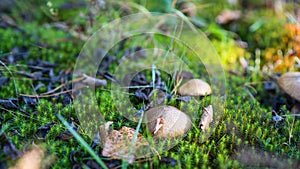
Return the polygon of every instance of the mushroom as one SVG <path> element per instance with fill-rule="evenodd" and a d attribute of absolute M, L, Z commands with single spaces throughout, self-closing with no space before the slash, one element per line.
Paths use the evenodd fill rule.
<path fill-rule="evenodd" d="M 150 132 L 157 138 L 174 138 L 178 136 L 180 136 L 186 133 L 191 127 L 191 121 L 190 117 L 181 111 L 176 108 L 172 106 L 160 106 L 148 110 L 145 114 L 147 125 Z"/>
<path fill-rule="evenodd" d="M 289 72 L 284 74 L 278 79 L 278 81 L 277 82 L 280 88 L 286 93 L 294 99 L 300 102 L 300 72 Z"/>
<path fill-rule="evenodd" d="M 181 95 L 198 96 L 203 96 L 210 95 L 212 92 L 210 85 L 204 81 L 199 79 L 192 79 L 182 85 L 178 90 L 178 93 Z"/>

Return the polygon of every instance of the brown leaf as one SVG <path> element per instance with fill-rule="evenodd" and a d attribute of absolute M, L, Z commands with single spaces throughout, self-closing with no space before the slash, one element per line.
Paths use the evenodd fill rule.
<path fill-rule="evenodd" d="M 6 23 L 7 25 L 8 26 L 13 27 L 17 27 L 17 25 L 15 21 L 13 20 L 14 19 L 9 16 L 10 15 L 3 14 L 1 14 L 0 17 L 0 22 Z"/>
<path fill-rule="evenodd" d="M 110 130 L 109 127 L 113 122 L 108 121 L 105 125 L 100 126 L 100 134 L 102 142 L 102 155 L 108 157 L 112 159 L 123 159 L 123 158 L 129 162 L 129 163 L 133 163 L 137 157 L 138 158 L 146 157 L 149 152 L 150 151 L 146 152 L 145 151 L 149 150 L 149 145 L 146 139 L 140 134 L 138 134 L 133 146 L 132 145 L 132 140 L 134 136 L 136 131 L 134 129 L 123 126 L 120 130 Z"/>
<path fill-rule="evenodd" d="M 46 168 L 54 162 L 54 157 L 52 156 L 46 156 L 45 154 L 45 150 L 42 148 L 37 146 L 32 149 L 28 151 L 20 158 L 15 166 L 8 168 L 11 169 L 37 169 Z"/>
<path fill-rule="evenodd" d="M 240 19 L 242 15 L 241 11 L 235 10 L 236 11 L 227 10 L 223 10 L 225 11 L 221 12 L 221 14 L 217 16 L 216 21 L 219 24 L 223 25 L 236 20 Z"/>
<path fill-rule="evenodd" d="M 107 81 L 103 79 L 99 79 L 83 74 L 83 78 L 84 77 L 86 78 L 81 82 L 87 85 L 99 87 L 97 86 L 107 86 Z"/>
<path fill-rule="evenodd" d="M 65 131 L 60 133 L 55 139 L 56 140 L 68 141 L 69 140 L 75 137 L 73 136 L 75 135 L 71 134 L 72 133 L 68 130 Z M 76 128 L 74 122 L 73 123 L 72 121 L 71 126 L 76 132 L 78 128 Z"/>
<path fill-rule="evenodd" d="M 204 107 L 203 109 L 203 113 L 201 117 L 201 120 L 198 127 L 202 127 L 201 128 L 204 133 L 209 127 L 209 125 L 213 120 L 213 109 L 212 105 L 207 106 L 209 107 Z"/>

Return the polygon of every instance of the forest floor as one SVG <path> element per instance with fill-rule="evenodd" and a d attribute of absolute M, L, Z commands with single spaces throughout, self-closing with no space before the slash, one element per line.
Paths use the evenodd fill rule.
<path fill-rule="evenodd" d="M 144 1 L 80 1 L 70 0 L 64 3 L 57 0 L 44 2 L 4 0 L 0 10 L 0 168 L 178 168 L 300 168 L 300 74 L 300 15 L 299 4 L 293 3 L 279 4 L 245 1 L 241 4 L 227 1 L 195 1 L 170 4 L 168 0 L 158 1 L 146 5 Z M 199 80 L 195 86 L 182 87 L 192 79 Z M 153 124 L 144 123 L 143 119 L 155 117 Z M 185 24 L 182 28 L 173 21 L 174 17 Z M 283 78 L 288 72 L 296 72 L 292 78 Z M 147 34 L 146 31 L 157 29 L 160 34 Z M 161 12 L 162 19 L 149 11 Z M 187 42 L 188 47 L 181 44 L 177 39 Z M 145 31 L 140 34 L 133 32 L 137 30 Z M 150 147 L 146 153 L 143 148 Z M 194 30 L 201 32 L 195 35 Z M 167 12 L 173 16 L 166 16 Z"/>

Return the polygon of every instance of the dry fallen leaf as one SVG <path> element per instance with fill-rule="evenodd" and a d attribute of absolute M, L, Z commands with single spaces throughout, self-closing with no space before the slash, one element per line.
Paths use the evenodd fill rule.
<path fill-rule="evenodd" d="M 15 166 L 8 168 L 11 169 L 41 169 L 49 167 L 54 161 L 54 157 L 52 156 L 45 156 L 45 150 L 42 148 L 37 146 L 32 149 L 28 151 L 20 158 Z"/>
<path fill-rule="evenodd" d="M 149 145 L 146 139 L 140 134 L 138 134 L 134 144 L 132 147 L 132 140 L 136 131 L 134 129 L 123 126 L 120 130 L 110 130 L 109 127 L 113 122 L 108 121 L 105 125 L 100 126 L 100 134 L 103 148 L 102 151 L 102 155 L 108 157 L 112 159 L 124 159 L 128 161 L 129 163 L 133 163 L 134 162 L 136 158 L 142 158 L 148 156 L 150 152 L 149 149 L 150 151 Z"/>
<path fill-rule="evenodd" d="M 213 120 L 213 109 L 212 105 L 207 106 L 209 107 L 204 107 L 203 109 L 203 113 L 201 117 L 201 120 L 198 127 L 201 127 L 202 131 L 204 132 L 208 129 L 210 124 Z"/>
<path fill-rule="evenodd" d="M 93 77 L 83 74 L 83 78 L 84 77 L 86 78 L 81 82 L 87 85 L 99 87 L 97 86 L 107 86 L 107 81 L 102 79 L 98 79 L 94 77 Z"/>
<path fill-rule="evenodd" d="M 227 10 L 223 10 L 225 11 L 221 12 L 221 14 L 217 16 L 216 21 L 217 23 L 222 25 L 225 24 L 226 24 L 233 21 L 240 19 L 242 15 L 241 11 L 235 10 L 236 11 Z"/>

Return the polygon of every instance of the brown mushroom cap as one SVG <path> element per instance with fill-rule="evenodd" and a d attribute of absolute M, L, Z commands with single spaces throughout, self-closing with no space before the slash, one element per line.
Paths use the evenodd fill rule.
<path fill-rule="evenodd" d="M 284 74 L 278 79 L 278 81 L 277 82 L 280 88 L 286 93 L 290 96 L 295 99 L 299 102 L 300 102 L 300 72 L 289 72 Z"/>
<path fill-rule="evenodd" d="M 154 137 L 161 138 L 172 138 L 183 135 L 184 134 L 191 128 L 191 121 L 190 117 L 181 111 L 176 108 L 172 106 L 161 106 L 150 109 L 145 114 L 145 115 L 147 122 L 148 128 L 151 133 L 154 134 Z M 158 131 L 157 128 L 158 122 L 161 122 L 162 127 L 158 128 Z"/>
<path fill-rule="evenodd" d="M 178 93 L 181 95 L 198 96 L 203 96 L 210 95 L 212 92 L 210 85 L 204 81 L 199 79 L 192 79 L 182 85 L 178 90 Z"/>

